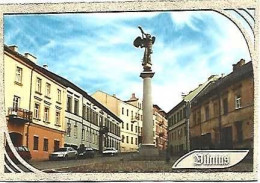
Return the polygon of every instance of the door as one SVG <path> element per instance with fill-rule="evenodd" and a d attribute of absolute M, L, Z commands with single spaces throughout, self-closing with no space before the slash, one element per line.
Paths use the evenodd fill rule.
<path fill-rule="evenodd" d="M 222 131 L 222 138 L 221 136 L 222 148 L 225 149 L 232 149 L 233 147 L 232 131 L 232 127 L 231 126 L 229 127 L 223 128 Z"/>

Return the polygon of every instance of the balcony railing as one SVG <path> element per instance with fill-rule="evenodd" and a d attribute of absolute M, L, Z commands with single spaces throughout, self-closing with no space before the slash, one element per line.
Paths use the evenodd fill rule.
<path fill-rule="evenodd" d="M 28 121 L 32 121 L 32 112 L 25 109 L 19 108 L 14 108 L 10 107 L 9 109 L 8 107 L 8 115 L 9 117 L 23 120 Z"/>
<path fill-rule="evenodd" d="M 132 116 L 131 118 L 131 122 L 137 122 L 139 120 L 138 116 Z"/>
<path fill-rule="evenodd" d="M 163 137 L 164 136 L 164 132 L 160 132 L 159 135 L 159 137 Z"/>

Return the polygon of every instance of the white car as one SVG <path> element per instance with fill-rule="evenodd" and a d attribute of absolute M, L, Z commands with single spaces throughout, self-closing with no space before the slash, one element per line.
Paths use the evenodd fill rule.
<path fill-rule="evenodd" d="M 118 154 L 118 150 L 116 150 L 116 149 L 112 147 L 107 147 L 109 148 L 106 148 L 103 152 L 104 157 L 106 155 L 113 155 L 111 156 L 116 155 Z"/>
<path fill-rule="evenodd" d="M 76 150 L 71 147 L 62 147 L 64 148 L 60 148 L 56 151 L 49 155 L 49 160 L 62 159 L 68 160 L 69 159 L 77 159 L 78 153 Z"/>

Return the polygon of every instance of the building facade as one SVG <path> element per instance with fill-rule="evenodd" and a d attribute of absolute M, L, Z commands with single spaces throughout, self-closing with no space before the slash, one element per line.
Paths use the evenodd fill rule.
<path fill-rule="evenodd" d="M 89 95 L 86 92 L 75 85 L 61 76 L 55 75 L 56 79 L 66 87 L 67 94 L 66 99 L 65 122 L 65 142 L 64 146 L 70 146 L 76 149 L 82 144 L 86 147 L 90 147 L 102 153 L 103 149 L 107 147 L 113 147 L 119 150 L 121 140 L 120 133 L 120 128 L 122 120 L 120 119 L 113 113 Z"/>
<path fill-rule="evenodd" d="M 24 55 L 19 54 L 17 46 L 4 46 L 5 79 L 5 98 L 9 133 L 13 143 L 16 146 L 27 146 L 31 153 L 32 159 L 37 160 L 48 159 L 50 153 L 64 144 L 64 126 L 65 104 L 66 88 L 61 84 L 55 80 L 47 69 L 37 65 L 37 58 L 28 53 Z"/>
<path fill-rule="evenodd" d="M 157 105 L 153 105 L 154 122 L 155 130 L 155 141 L 156 147 L 160 150 L 166 150 L 168 141 L 167 133 L 168 125 L 168 121 L 166 119 L 166 115 L 165 111 L 164 111 Z"/>
<path fill-rule="evenodd" d="M 123 121 L 121 128 L 121 136 L 122 140 L 121 145 L 121 152 L 134 152 L 138 151 L 139 147 L 142 142 L 142 119 L 143 121 L 142 101 L 138 98 L 133 93 L 129 100 L 123 101 L 118 98 L 114 95 L 110 95 L 106 93 L 101 91 L 96 91 L 92 96 L 105 106 L 111 110 L 115 114 Z M 167 139 L 167 134 L 165 131 L 165 126 L 167 129 L 167 121 L 163 115 L 163 112 L 158 110 L 154 108 L 153 122 L 154 136 L 154 143 L 158 148 L 163 149 L 166 147 L 165 143 L 165 139 Z M 163 127 L 161 121 L 163 121 Z M 165 132 L 164 134 L 161 132 Z M 157 133 L 156 131 L 157 128 Z"/>
<path fill-rule="evenodd" d="M 254 100 L 254 83 L 252 62 L 245 63 L 245 60 L 241 59 L 239 62 L 233 65 L 233 71 L 228 75 L 222 78 L 209 87 L 205 89 L 198 95 L 194 99 L 191 105 L 190 127 L 191 149 L 253 149 L 253 126 L 254 118 L 253 120 Z"/>
<path fill-rule="evenodd" d="M 106 93 L 101 91 L 96 91 L 92 96 L 101 103 L 108 108 L 123 121 L 121 125 L 121 138 L 122 140 L 120 146 L 120 151 L 123 152 L 133 152 L 137 151 L 142 139 L 142 105 L 140 101 L 136 98 L 134 94 L 133 94 L 132 98 L 127 101 L 123 101 L 118 98 L 114 95 L 110 95 Z"/>
<path fill-rule="evenodd" d="M 43 160 L 49 158 L 49 154 L 61 147 L 66 146 L 71 146 L 77 149 L 82 143 L 87 147 L 91 147 L 102 152 L 104 147 L 114 147 L 119 150 L 121 141 L 120 128 L 122 120 L 96 100 L 90 96 L 83 90 L 64 78 L 50 71 L 45 67 L 38 66 L 36 57 L 28 53 L 24 55 L 19 54 L 17 46 L 4 46 L 5 82 L 5 102 L 7 114 L 8 130 L 14 146 L 27 146 L 31 153 L 33 160 Z"/>
<path fill-rule="evenodd" d="M 168 136 L 170 152 L 172 155 L 181 154 L 188 152 L 190 149 L 189 127 L 190 109 L 190 104 L 193 100 L 195 96 L 199 94 L 203 89 L 208 87 L 220 78 L 220 77 L 216 75 L 213 75 L 209 77 L 207 81 L 200 85 L 192 91 L 190 91 L 187 95 L 183 96 L 183 100 L 174 107 L 167 113 L 167 117 L 169 125 L 168 130 Z"/>

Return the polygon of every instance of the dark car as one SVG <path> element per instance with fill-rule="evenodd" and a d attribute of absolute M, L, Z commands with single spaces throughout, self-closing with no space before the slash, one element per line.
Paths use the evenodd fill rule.
<path fill-rule="evenodd" d="M 94 148 L 88 147 L 80 146 L 82 147 L 78 148 L 78 154 L 79 158 L 94 158 L 95 154 L 94 150 L 92 149 Z"/>
<path fill-rule="evenodd" d="M 29 161 L 32 157 L 30 152 L 28 148 L 24 146 L 18 146 L 20 147 L 15 147 L 15 149 L 21 157 L 22 158 L 26 161 Z M 9 147 L 8 145 L 6 148 L 7 153 L 11 160 L 15 162 L 19 162 L 18 160 L 12 152 L 10 148 Z"/>

